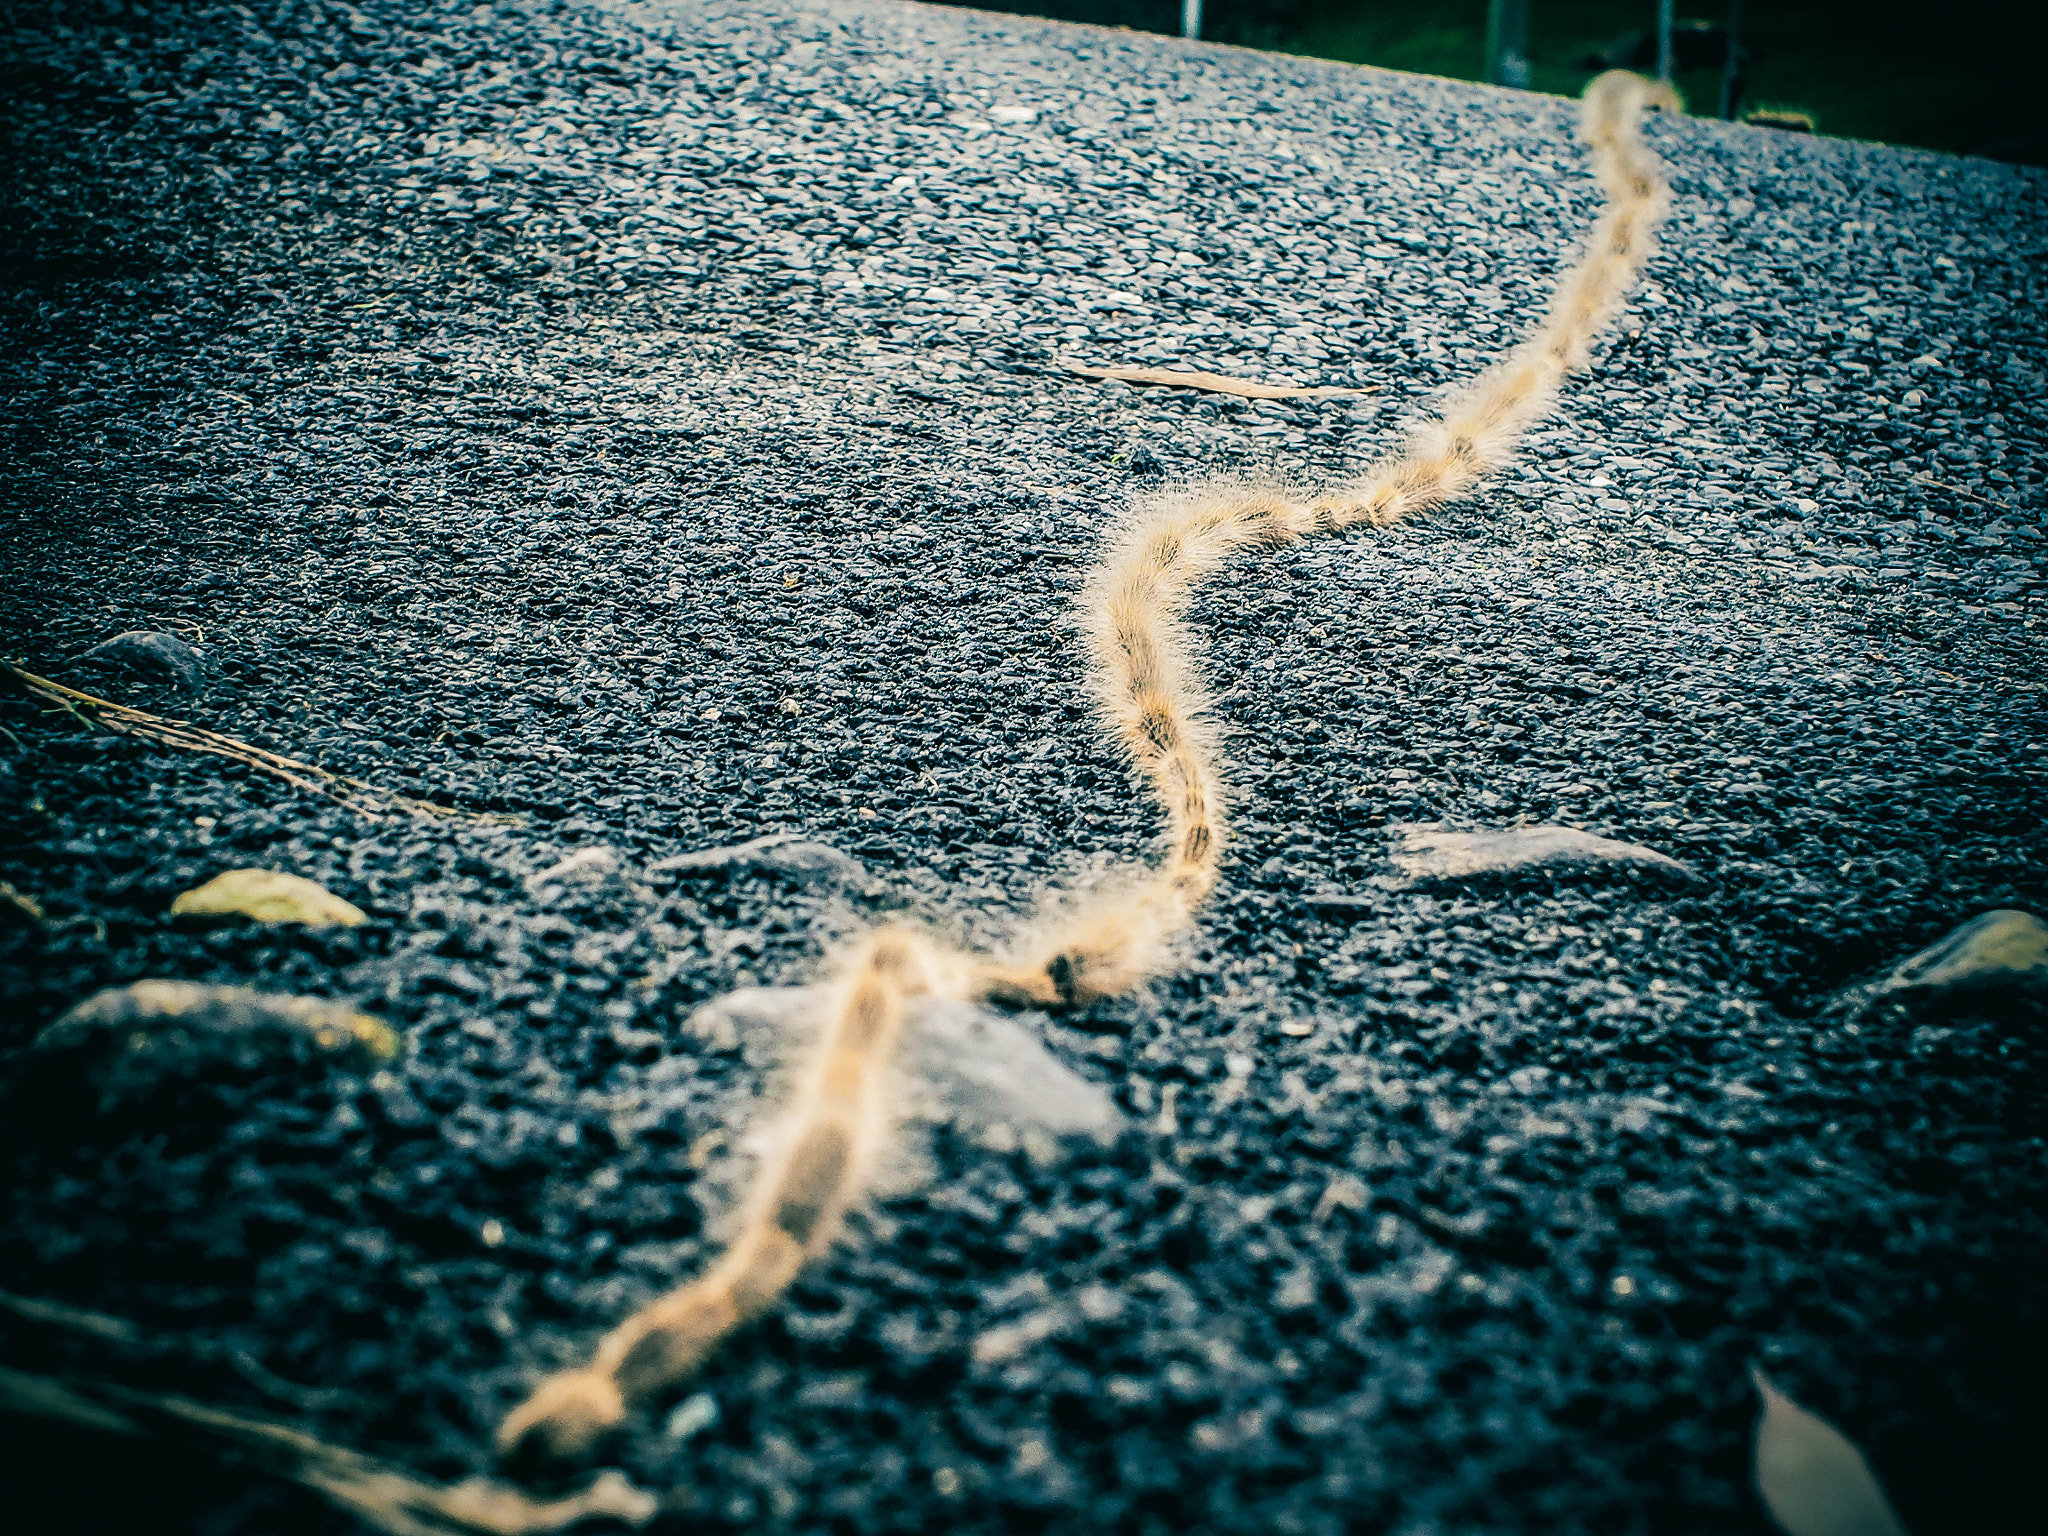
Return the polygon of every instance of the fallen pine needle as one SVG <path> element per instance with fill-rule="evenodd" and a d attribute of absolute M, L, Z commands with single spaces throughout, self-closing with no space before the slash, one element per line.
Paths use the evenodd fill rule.
<path fill-rule="evenodd" d="M 0 666 L 22 691 L 55 707 L 51 712 L 68 714 L 87 728 L 131 736 L 163 746 L 227 758 L 312 793 L 324 796 L 374 820 L 395 809 L 438 818 L 458 817 L 493 822 L 508 819 L 494 814 L 466 812 L 386 791 L 363 781 L 271 752 L 238 739 L 144 711 L 108 701 L 36 675 L 5 661 Z"/>
<path fill-rule="evenodd" d="M 1202 371 L 1188 370 L 1120 367 L 1098 368 L 1060 358 L 1059 366 L 1069 372 L 1093 378 L 1182 387 L 1255 399 L 1359 397 L 1378 392 L 1378 386 L 1358 388 L 1338 387 L 1305 387 L 1275 385 Z"/>

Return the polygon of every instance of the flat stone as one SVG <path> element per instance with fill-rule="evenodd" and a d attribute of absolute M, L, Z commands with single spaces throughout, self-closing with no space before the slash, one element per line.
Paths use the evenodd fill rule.
<path fill-rule="evenodd" d="M 953 1000 L 933 1000 L 913 1011 L 899 1059 L 912 1084 L 910 1108 L 920 1119 L 982 1131 L 1001 1126 L 1105 1143 L 1113 1139 L 1125 1120 L 1106 1090 L 1065 1066 L 1024 1021 Z M 700 1006 L 685 1024 L 689 1031 L 716 1048 L 739 1049 L 750 1065 L 765 1072 L 786 1061 L 816 1036 L 837 989 L 824 986 L 741 989 Z"/>
<path fill-rule="evenodd" d="M 172 916 L 184 918 L 245 917 L 261 924 L 356 927 L 368 921 L 366 913 L 308 878 L 278 871 L 250 868 L 228 871 L 180 895 L 171 903 Z"/>
<path fill-rule="evenodd" d="M 1066 1067 L 1021 1019 L 996 1014 L 956 1000 L 930 1003 L 913 1022 L 906 1054 L 913 1070 L 939 1093 L 947 1118 L 984 1127 L 1007 1125 L 1106 1144 L 1115 1138 L 1124 1118 L 1105 1089 Z"/>
<path fill-rule="evenodd" d="M 526 877 L 524 884 L 530 894 L 544 899 L 551 893 L 558 894 L 567 889 L 599 886 L 617 876 L 623 867 L 616 851 L 607 846 L 592 846 L 570 854 L 551 866 Z"/>
<path fill-rule="evenodd" d="M 81 1087 L 97 1098 L 101 1111 L 143 1098 L 166 1080 L 224 1070 L 245 1072 L 294 1059 L 328 1064 L 352 1071 L 369 1070 L 398 1056 L 403 1038 L 385 1021 L 342 1002 L 173 980 L 151 979 L 101 991 L 61 1016 L 38 1035 L 23 1054 L 8 1096 L 16 1106 L 71 1099 Z"/>
<path fill-rule="evenodd" d="M 1389 853 L 1398 870 L 1411 881 L 1446 880 L 1539 867 L 1562 867 L 1614 863 L 1652 866 L 1691 875 L 1688 865 L 1649 848 L 1599 836 L 1569 827 L 1545 825 L 1482 831 L 1460 831 L 1439 825 L 1411 825 L 1395 829 L 1399 842 Z"/>
<path fill-rule="evenodd" d="M 206 669 L 202 653 L 182 639 L 168 633 L 148 631 L 122 632 L 92 648 L 80 659 L 81 664 L 128 672 L 136 675 L 173 684 L 188 692 L 199 692 L 205 683 Z"/>
<path fill-rule="evenodd" d="M 820 1023 L 832 989 L 823 984 L 801 987 L 746 987 L 714 998 L 697 1007 L 684 1021 L 684 1030 L 714 1050 L 738 1050 L 750 1067 L 769 1068 L 784 1059 L 792 1045 L 809 1040 Z"/>

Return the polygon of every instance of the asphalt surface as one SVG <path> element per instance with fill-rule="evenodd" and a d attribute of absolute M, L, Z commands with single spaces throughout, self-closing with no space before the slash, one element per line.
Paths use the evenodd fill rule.
<path fill-rule="evenodd" d="M 882 0 L 817 5 L 16 7 L 5 54 L 0 646 L 27 666 L 474 815 L 372 819 L 222 761 L 86 733 L 20 699 L 0 705 L 0 874 L 45 920 L 0 913 L 5 1055 L 96 988 L 153 976 L 347 999 L 402 1031 L 406 1057 L 366 1078 L 295 1058 L 193 1071 L 109 1112 L 7 1113 L 0 1288 L 98 1310 L 207 1348 L 124 1348 L 0 1321 L 0 1362 L 123 1379 L 293 1421 L 440 1478 L 487 1467 L 490 1429 L 533 1381 L 708 1258 L 770 1069 L 684 1020 L 732 988 L 808 984 L 838 938 L 899 910 L 986 943 L 1054 888 L 1145 851 L 1155 820 L 1093 727 L 1068 605 L 1100 534 L 1148 483 L 1224 470 L 1314 479 L 1364 465 L 1409 414 L 1503 348 L 1540 303 L 1597 206 L 1564 102 L 1355 68 Z M 618 1449 L 674 1530 L 1759 1532 L 1746 1472 L 1753 1361 L 1865 1446 L 1913 1532 L 1987 1529 L 2039 1445 L 2048 1192 L 2039 1010 L 1825 1012 L 1837 991 L 1995 906 L 2043 907 L 2043 172 L 1683 119 L 1652 124 L 1675 206 L 1628 323 L 1495 488 L 1414 528 L 1323 541 L 1247 563 L 1198 605 L 1238 807 L 1225 885 L 1171 981 L 1077 1019 L 1016 1021 L 1126 1117 L 1106 1144 L 941 1123 L 831 1261 Z M 81 1522 L 236 1533 L 349 1525 L 280 1487 L 154 1447 L 8 1421 L 9 1487 L 59 1482 Z M 1674 857 L 1415 881 L 1390 860 L 1403 823 L 1565 823 Z M 371 915 L 351 930 L 189 929 L 167 915 L 178 892 L 251 863 L 311 876 Z M 1255 404 L 1069 378 L 1054 356 L 1381 387 L 1370 399 Z M 866 873 L 669 866 L 662 859 L 782 831 L 838 848 Z M 131 629 L 197 643 L 198 678 L 85 653 Z"/>

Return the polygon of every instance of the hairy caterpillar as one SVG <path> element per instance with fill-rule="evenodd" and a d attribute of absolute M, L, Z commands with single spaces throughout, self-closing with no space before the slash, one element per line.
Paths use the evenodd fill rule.
<path fill-rule="evenodd" d="M 1503 464 L 1618 312 L 1647 255 L 1667 198 L 1659 164 L 1638 135 L 1644 109 L 1678 106 L 1669 88 L 1617 70 L 1588 84 L 1580 124 L 1607 200 L 1580 262 L 1566 274 L 1535 332 L 1456 395 L 1439 418 L 1412 431 L 1402 452 L 1310 500 L 1226 481 L 1191 487 L 1143 505 L 1090 581 L 1085 603 L 1095 682 L 1104 719 L 1160 803 L 1167 822 L 1164 858 L 1063 921 L 1043 927 L 1006 960 L 960 954 L 918 929 L 889 928 L 871 936 L 848 957 L 832 1015 L 788 1113 L 781 1151 L 762 1173 L 731 1249 L 699 1279 L 650 1303 L 604 1337 L 590 1363 L 549 1377 L 500 1426 L 500 1451 L 569 1458 L 589 1451 L 632 1407 L 693 1374 L 727 1335 L 768 1310 L 809 1260 L 829 1246 L 888 1133 L 883 1079 L 912 1003 L 930 994 L 1064 1009 L 1118 995 L 1159 973 L 1171 944 L 1216 885 L 1225 835 L 1225 789 L 1201 721 L 1206 702 L 1180 620 L 1193 588 L 1236 553 L 1359 525 L 1386 526 L 1462 495 Z"/>

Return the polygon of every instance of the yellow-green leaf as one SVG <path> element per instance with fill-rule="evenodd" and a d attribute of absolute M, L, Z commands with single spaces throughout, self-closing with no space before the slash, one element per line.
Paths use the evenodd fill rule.
<path fill-rule="evenodd" d="M 282 872 L 252 868 L 229 871 L 177 897 L 170 910 L 174 916 L 191 917 L 243 916 L 264 924 L 298 924 L 308 926 L 357 926 L 367 921 L 366 913 L 309 879 Z"/>
<path fill-rule="evenodd" d="M 2048 925 L 2029 911 L 2003 908 L 1985 913 L 1900 964 L 1881 986 L 1883 991 L 1966 989 L 2048 981 Z"/>

